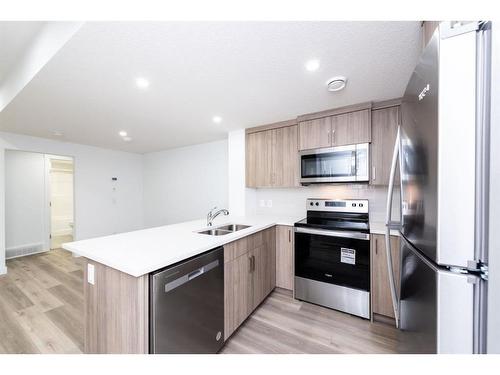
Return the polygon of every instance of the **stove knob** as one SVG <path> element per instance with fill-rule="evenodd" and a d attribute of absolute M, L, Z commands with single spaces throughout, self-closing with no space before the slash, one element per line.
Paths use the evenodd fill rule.
<path fill-rule="evenodd" d="M 356 203 L 352 203 L 352 207 L 356 207 Z"/>
<path fill-rule="evenodd" d="M 312 202 L 310 202 L 310 206 L 313 206 L 315 204 Z"/>
<path fill-rule="evenodd" d="M 361 203 L 359 203 L 359 207 L 363 207 L 363 204 Z"/>
<path fill-rule="evenodd" d="M 319 202 L 314 203 L 317 205 L 315 206 L 319 206 Z"/>

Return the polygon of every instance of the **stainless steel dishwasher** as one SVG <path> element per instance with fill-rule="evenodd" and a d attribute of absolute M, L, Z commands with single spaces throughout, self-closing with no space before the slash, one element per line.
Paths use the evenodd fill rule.
<path fill-rule="evenodd" d="M 224 273 L 223 246 L 169 267 L 150 274 L 150 353 L 217 353 L 224 344 Z"/>

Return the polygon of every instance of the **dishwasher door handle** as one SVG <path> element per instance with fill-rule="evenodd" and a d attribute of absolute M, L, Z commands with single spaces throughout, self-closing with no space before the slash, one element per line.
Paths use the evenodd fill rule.
<path fill-rule="evenodd" d="M 219 266 L 219 260 L 215 260 L 195 270 L 176 279 L 165 284 L 165 294 L 198 277 L 199 276 Z"/>
<path fill-rule="evenodd" d="M 199 276 L 205 272 L 205 268 L 204 267 L 200 267 L 200 268 L 188 274 L 188 281 L 189 281 Z"/>

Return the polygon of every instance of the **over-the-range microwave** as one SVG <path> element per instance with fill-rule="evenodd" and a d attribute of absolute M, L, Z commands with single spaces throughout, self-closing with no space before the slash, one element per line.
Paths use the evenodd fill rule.
<path fill-rule="evenodd" d="M 369 182 L 369 143 L 351 145 L 302 151 L 299 153 L 300 173 L 300 182 L 304 185 L 315 183 L 354 182 Z"/>

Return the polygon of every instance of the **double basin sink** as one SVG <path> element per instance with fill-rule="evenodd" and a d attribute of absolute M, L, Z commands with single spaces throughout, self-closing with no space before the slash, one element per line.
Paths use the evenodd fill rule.
<path fill-rule="evenodd" d="M 197 233 L 215 236 L 218 236 L 225 235 L 239 231 L 250 227 L 249 225 L 235 224 L 229 224 L 221 226 L 220 226 L 205 230 L 197 232 Z"/>

